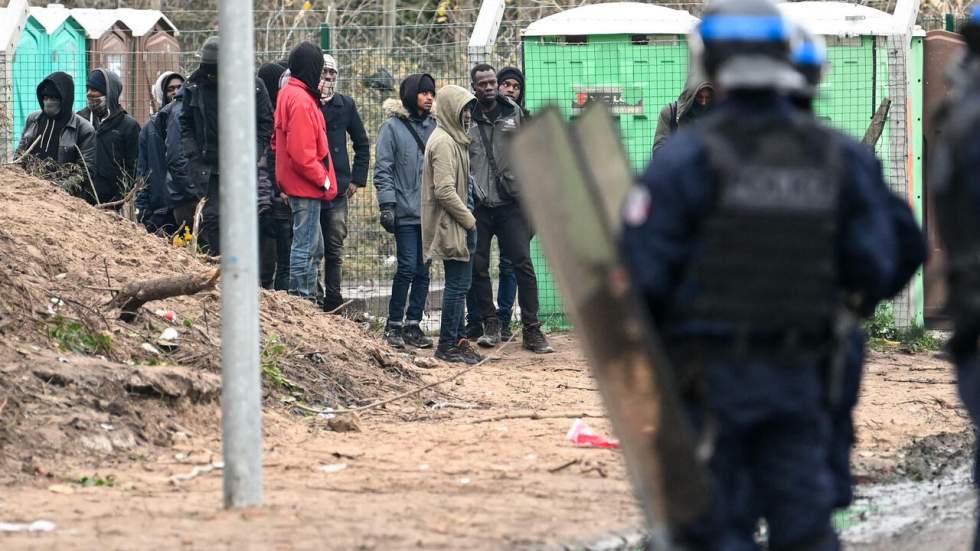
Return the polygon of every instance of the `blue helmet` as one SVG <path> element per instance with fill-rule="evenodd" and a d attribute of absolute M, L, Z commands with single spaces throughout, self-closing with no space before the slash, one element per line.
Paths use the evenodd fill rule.
<path fill-rule="evenodd" d="M 825 42 L 821 36 L 813 34 L 802 25 L 797 25 L 796 30 L 798 39 L 792 44 L 791 59 L 794 67 L 805 79 L 804 88 L 793 92 L 799 95 L 811 98 L 816 96 L 818 87 L 822 79 L 827 63 L 827 52 Z"/>
<path fill-rule="evenodd" d="M 800 87 L 802 78 L 792 67 L 790 55 L 795 37 L 793 24 L 783 16 L 772 0 L 716 0 L 706 7 L 701 21 L 692 34 L 690 41 L 691 47 L 701 61 L 707 78 L 717 83 L 720 88 L 731 90 L 745 89 L 774 90 L 780 91 Z"/>

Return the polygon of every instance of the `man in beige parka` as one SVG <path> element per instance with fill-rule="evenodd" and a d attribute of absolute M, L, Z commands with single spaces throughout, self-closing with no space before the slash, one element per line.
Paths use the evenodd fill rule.
<path fill-rule="evenodd" d="M 469 290 L 472 272 L 471 255 L 476 243 L 476 221 L 471 211 L 469 139 L 467 129 L 470 122 L 470 111 L 467 107 L 476 100 L 472 93 L 459 86 L 449 85 L 437 91 L 435 111 L 437 126 L 426 145 L 423 167 L 421 202 L 422 248 L 425 261 L 443 260 L 445 276 L 440 334 L 435 356 L 445 361 L 475 364 L 482 359 L 462 337 L 466 295 Z"/>

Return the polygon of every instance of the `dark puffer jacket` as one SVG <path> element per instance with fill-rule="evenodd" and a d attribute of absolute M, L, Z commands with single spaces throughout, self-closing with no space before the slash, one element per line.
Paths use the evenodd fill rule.
<path fill-rule="evenodd" d="M 74 99 L 74 83 L 71 76 L 62 72 L 55 72 L 43 80 L 37 87 L 38 102 L 43 108 L 41 90 L 47 86 L 53 85 L 60 95 L 62 103 L 62 110 L 58 117 L 52 119 L 44 115 L 43 111 L 37 111 L 28 116 L 22 136 L 14 157 L 20 157 L 30 149 L 32 157 L 41 149 L 40 140 L 48 125 L 63 125 L 59 136 L 56 160 L 58 164 L 77 163 L 83 170 L 95 168 L 95 131 L 92 125 L 71 110 Z"/>
<path fill-rule="evenodd" d="M 140 124 L 122 108 L 119 102 L 123 87 L 121 79 L 113 72 L 102 69 L 96 69 L 104 75 L 107 86 L 107 105 L 109 112 L 105 119 L 101 120 L 87 107 L 77 114 L 91 123 L 96 128 L 96 160 L 93 172 L 95 195 L 90 188 L 83 190 L 83 198 L 92 204 L 111 202 L 121 199 L 126 188 L 137 175 L 138 153 Z"/>

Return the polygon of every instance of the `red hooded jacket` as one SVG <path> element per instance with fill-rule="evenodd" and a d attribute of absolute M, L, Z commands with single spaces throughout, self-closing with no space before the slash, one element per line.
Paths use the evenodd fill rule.
<path fill-rule="evenodd" d="M 338 189 L 327 142 L 326 125 L 317 100 L 308 90 L 306 85 L 292 76 L 278 94 L 275 115 L 275 130 L 271 145 L 276 154 L 276 175 L 281 190 L 288 196 L 330 201 L 336 197 Z M 323 188 L 324 181 L 329 181 L 328 189 Z"/>

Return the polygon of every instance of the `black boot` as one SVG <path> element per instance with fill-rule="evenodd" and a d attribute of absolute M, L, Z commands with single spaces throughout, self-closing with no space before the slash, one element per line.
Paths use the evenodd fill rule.
<path fill-rule="evenodd" d="M 477 340 L 477 344 L 482 347 L 489 348 L 497 346 L 500 342 L 501 338 L 500 325 L 497 317 L 486 319 L 484 326 L 484 334 Z"/>
<path fill-rule="evenodd" d="M 460 351 L 463 361 L 471 366 L 479 363 L 484 360 L 484 357 L 477 352 L 472 347 L 467 340 L 461 340 L 457 347 Z"/>
<path fill-rule="evenodd" d="M 434 355 L 436 359 L 451 363 L 465 363 L 462 351 L 456 344 L 439 344 L 437 347 Z"/>
<path fill-rule="evenodd" d="M 510 319 L 500 319 L 500 338 L 501 342 L 505 342 L 510 341 L 513 337 L 513 333 Z"/>
<path fill-rule="evenodd" d="M 481 337 L 484 333 L 484 330 L 482 322 L 474 322 L 466 324 L 465 330 L 466 338 L 471 341 L 475 341 Z"/>
<path fill-rule="evenodd" d="M 401 334 L 404 344 L 410 346 L 421 349 L 427 349 L 433 346 L 432 340 L 423 333 L 419 325 L 414 323 L 409 323 L 404 326 Z"/>
<path fill-rule="evenodd" d="M 388 323 L 385 328 L 384 337 L 385 342 L 390 346 L 397 349 L 403 349 L 405 346 L 405 342 L 402 336 L 402 325 L 395 325 Z"/>
<path fill-rule="evenodd" d="M 540 324 L 535 323 L 523 326 L 523 347 L 526 349 L 538 354 L 553 353 L 554 349 L 549 344 L 545 336 L 540 329 Z"/>

